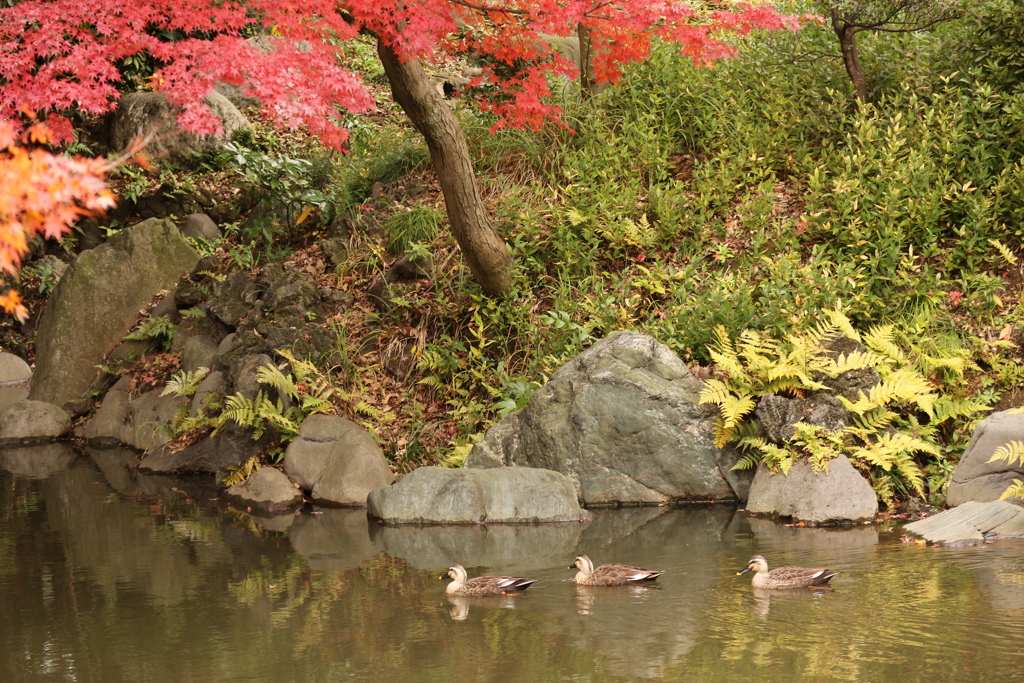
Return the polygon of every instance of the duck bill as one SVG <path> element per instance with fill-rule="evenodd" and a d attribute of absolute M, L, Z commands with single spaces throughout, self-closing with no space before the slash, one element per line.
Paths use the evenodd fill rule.
<path fill-rule="evenodd" d="M 751 571 L 751 568 L 748 566 L 741 570 L 736 573 L 736 575 L 741 575 L 747 573 Z"/>
<path fill-rule="evenodd" d="M 443 580 L 447 579 L 452 578 L 449 572 L 446 572 L 437 578 L 439 578 L 439 580 Z"/>

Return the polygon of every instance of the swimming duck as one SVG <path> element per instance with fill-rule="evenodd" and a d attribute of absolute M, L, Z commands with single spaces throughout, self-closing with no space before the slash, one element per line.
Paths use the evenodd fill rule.
<path fill-rule="evenodd" d="M 450 596 L 473 597 L 499 595 L 510 595 L 523 591 L 536 581 L 519 577 L 497 576 L 485 576 L 468 579 L 466 570 L 460 565 L 456 564 L 449 568 L 447 572 L 439 577 L 440 579 L 451 578 L 452 582 L 446 586 L 446 594 Z"/>
<path fill-rule="evenodd" d="M 745 568 L 737 572 L 737 576 L 752 571 L 756 572 L 751 583 L 754 588 L 765 589 L 777 589 L 800 588 L 822 586 L 828 583 L 831 578 L 840 572 L 826 569 L 795 567 L 781 567 L 769 571 L 767 562 L 763 556 L 756 555 L 749 560 Z"/>
<path fill-rule="evenodd" d="M 580 569 L 574 578 L 577 585 L 588 586 L 610 586 L 631 585 L 655 580 L 665 572 L 663 571 L 654 571 L 628 565 L 614 563 L 602 565 L 595 569 L 592 560 L 586 555 L 579 555 L 569 569 Z"/>

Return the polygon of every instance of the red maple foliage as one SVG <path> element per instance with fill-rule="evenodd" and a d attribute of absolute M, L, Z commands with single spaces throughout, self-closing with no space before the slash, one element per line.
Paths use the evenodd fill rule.
<path fill-rule="evenodd" d="M 83 215 L 114 206 L 114 196 L 106 189 L 103 178 L 109 167 L 106 160 L 55 155 L 39 146 L 48 143 L 51 133 L 45 124 L 32 124 L 19 136 L 9 122 L 0 121 L 0 269 L 12 275 L 17 274 L 23 256 L 28 250 L 28 241 L 36 235 L 57 239 L 71 230 L 70 226 Z M 0 295 L 0 307 L 23 320 L 28 314 L 17 292 L 12 290 Z"/>
<path fill-rule="evenodd" d="M 337 107 L 356 113 L 372 109 L 375 102 L 359 78 L 339 63 L 337 45 L 367 30 L 385 40 L 402 58 L 431 58 L 440 52 L 473 52 L 490 58 L 495 65 L 516 66 L 514 75 L 501 79 L 493 66 L 485 76 L 503 87 L 512 99 L 490 107 L 501 116 L 500 126 L 537 126 L 559 115 L 558 109 L 548 102 L 548 73 L 576 76 L 578 66 L 553 51 L 543 36 L 574 34 L 580 24 L 590 29 L 595 50 L 594 71 L 598 80 L 617 81 L 624 64 L 646 58 L 653 37 L 672 41 L 699 63 L 708 63 L 733 53 L 726 37 L 759 28 L 796 28 L 799 20 L 766 7 L 738 3 L 671 0 L 312 0 L 143 0 L 127 3 L 110 0 L 26 0 L 0 10 L 0 120 L 14 120 L 19 109 L 60 112 L 74 110 L 102 114 L 116 107 L 121 77 L 117 64 L 129 56 L 145 52 L 160 64 L 155 82 L 181 110 L 179 124 L 196 133 L 215 132 L 220 125 L 201 102 L 217 81 L 239 86 L 263 102 L 263 113 L 284 126 L 305 125 L 332 147 L 340 147 L 347 137 Z M 274 36 L 272 52 L 245 39 L 254 35 Z M 70 128 L 52 125 L 57 140 L 68 139 Z"/>
<path fill-rule="evenodd" d="M 48 113 L 48 138 L 57 143 L 72 139 L 68 112 L 103 114 L 115 108 L 123 85 L 120 67 L 125 59 L 142 53 L 158 64 L 154 84 L 179 108 L 178 125 L 197 134 L 219 132 L 220 124 L 202 101 L 218 81 L 241 87 L 244 94 L 258 98 L 265 116 L 286 127 L 304 126 L 331 147 L 342 149 L 348 136 L 341 112 L 363 113 L 374 108 L 374 99 L 359 77 L 339 63 L 339 43 L 369 32 L 403 60 L 429 60 L 442 53 L 474 53 L 489 64 L 481 78 L 501 88 L 505 95 L 482 103 L 499 117 L 495 127 L 537 127 L 558 119 L 560 111 L 550 100 L 549 75 L 578 76 L 578 66 L 552 49 L 546 35 L 566 36 L 586 28 L 595 55 L 590 65 L 595 80 L 616 82 L 625 64 L 646 58 L 653 38 L 672 41 L 697 62 L 706 64 L 733 53 L 728 38 L 755 29 L 797 28 L 800 19 L 731 0 L 477 0 L 134 0 L 23 0 L 0 9 L 0 107 L 2 161 L 6 173 L 3 199 L 15 202 L 0 209 L 0 269 L 15 271 L 27 237 L 36 232 L 59 236 L 84 208 L 104 206 L 111 198 L 99 185 L 104 165 L 19 148 L 13 137 L 25 128 L 24 110 Z M 67 192 L 46 194 L 44 177 L 58 178 Z"/>

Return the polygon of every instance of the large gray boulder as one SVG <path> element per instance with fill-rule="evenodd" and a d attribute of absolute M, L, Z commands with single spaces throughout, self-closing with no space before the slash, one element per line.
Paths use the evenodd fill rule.
<path fill-rule="evenodd" d="M 841 455 L 828 461 L 828 472 L 815 473 L 809 462 L 801 461 L 794 464 L 787 474 L 773 474 L 763 465 L 759 466 L 750 488 L 747 510 L 754 513 L 777 515 L 811 523 L 872 521 L 878 510 L 877 498 L 870 484 L 852 465 L 846 456 Z"/>
<path fill-rule="evenodd" d="M 212 90 L 203 100 L 210 111 L 221 123 L 223 131 L 217 134 L 202 136 L 179 129 L 175 120 L 176 111 L 171 107 L 164 93 L 152 92 L 128 93 L 122 96 L 112 117 L 110 147 L 115 151 L 121 151 L 129 147 L 137 136 L 157 132 L 156 136 L 147 144 L 145 152 L 153 159 L 180 160 L 192 155 L 219 150 L 240 129 L 253 127 L 244 115 L 222 94 Z"/>
<path fill-rule="evenodd" d="M 656 504 L 676 500 L 744 500 L 750 475 L 730 470 L 739 457 L 735 450 L 715 448 L 713 431 L 716 413 L 714 407 L 698 403 L 702 384 L 670 349 L 650 337 L 635 333 L 614 333 L 554 372 L 547 384 L 538 389 L 527 406 L 493 426 L 466 459 L 465 468 L 519 466 L 549 469 L 568 474 L 585 505 L 628 503 Z"/>
<path fill-rule="evenodd" d="M 572 483 L 565 475 L 550 470 L 530 468 L 454 469 L 439 467 L 420 467 L 394 485 L 378 488 L 370 493 L 367 500 L 369 514 L 388 523 L 562 522 L 590 519 L 591 515 L 580 507 Z"/>
<path fill-rule="evenodd" d="M 0 415 L 0 440 L 15 440 L 35 438 L 50 438 L 62 436 L 70 431 L 71 419 L 67 411 L 53 404 L 41 401 L 22 400 L 9 405 Z"/>
<path fill-rule="evenodd" d="M 1015 465 L 1006 460 L 990 461 L 996 450 L 1015 441 L 1024 443 L 1024 413 L 1008 410 L 993 414 L 979 423 L 974 432 L 966 450 L 952 476 L 947 492 L 947 506 L 954 507 L 970 501 L 987 502 L 999 499 L 1004 490 L 1016 479 L 1024 480 L 1024 464 L 1018 459 Z"/>
<path fill-rule="evenodd" d="M 19 356 L 6 352 L 0 352 L 0 413 L 13 403 L 27 398 L 29 393 L 29 384 L 32 374 L 31 367 Z"/>
<path fill-rule="evenodd" d="M 379 487 L 389 485 L 395 478 L 381 450 L 369 432 L 350 420 L 338 416 L 318 414 L 308 417 L 302 424 L 298 435 L 287 447 L 283 464 L 284 472 L 304 490 L 309 491 L 312 502 L 323 505 L 346 506 L 365 506 L 368 493 Z"/>
<path fill-rule="evenodd" d="M 180 278 L 192 270 L 199 258 L 198 254 L 182 237 L 171 221 L 150 219 L 123 230 L 104 244 L 80 254 L 61 279 L 51 295 L 39 325 L 35 373 L 32 378 L 30 398 L 47 401 L 63 407 L 86 396 L 106 355 L 133 328 L 141 310 L 162 290 L 172 289 Z M 72 405 L 74 413 L 84 406 Z"/>

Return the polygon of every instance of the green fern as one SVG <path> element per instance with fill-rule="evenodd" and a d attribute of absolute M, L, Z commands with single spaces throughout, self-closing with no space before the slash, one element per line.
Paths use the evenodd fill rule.
<path fill-rule="evenodd" d="M 148 317 L 143 321 L 129 334 L 125 336 L 125 340 L 148 341 L 151 348 L 157 348 L 170 349 L 171 341 L 176 331 L 177 327 L 168 316 L 160 316 L 156 317 Z"/>
<path fill-rule="evenodd" d="M 171 376 L 161 394 L 163 396 L 172 394 L 181 397 L 190 397 L 194 395 L 202 381 L 209 373 L 209 368 L 205 367 L 200 367 L 193 371 L 180 371 Z"/>

